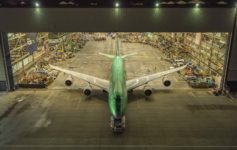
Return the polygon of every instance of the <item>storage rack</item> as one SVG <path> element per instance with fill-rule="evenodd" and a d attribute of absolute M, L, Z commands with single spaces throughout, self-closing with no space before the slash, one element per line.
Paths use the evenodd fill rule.
<path fill-rule="evenodd" d="M 225 57 L 225 53 L 227 48 L 228 33 L 191 33 L 193 32 L 185 33 L 181 32 L 177 33 L 169 33 L 165 32 L 165 33 L 160 32 L 158 33 L 120 33 L 120 35 L 124 40 L 126 42 L 139 42 L 144 44 L 148 44 L 161 50 L 170 61 L 183 58 L 187 61 L 192 61 L 193 64 L 199 67 L 203 70 L 206 75 L 222 76 L 224 64 Z M 148 38 L 148 34 L 152 34 L 152 38 Z"/>
<path fill-rule="evenodd" d="M 14 76 L 17 81 L 18 77 L 19 76 L 23 73 L 30 67 L 34 64 L 34 62 L 41 58 L 45 52 L 44 47 L 45 42 L 48 41 L 48 33 L 37 33 L 37 50 L 32 54 L 30 54 L 27 50 L 28 43 L 27 42 L 27 34 L 25 33 L 9 33 L 8 35 L 9 51 L 10 49 L 11 58 L 13 69 Z"/>

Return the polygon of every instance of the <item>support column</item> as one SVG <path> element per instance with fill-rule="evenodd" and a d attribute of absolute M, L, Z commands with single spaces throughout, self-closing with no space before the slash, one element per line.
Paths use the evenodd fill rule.
<path fill-rule="evenodd" d="M 14 82 L 13 74 L 12 69 L 10 53 L 8 45 L 8 40 L 7 33 L 2 33 L 4 32 L 0 33 L 0 81 L 1 81 L 1 79 L 3 80 L 2 84 L 3 84 L 2 90 L 6 90 L 11 91 L 15 89 Z M 1 86 L 1 82 L 0 83 L 0 87 Z"/>
<path fill-rule="evenodd" d="M 229 90 L 229 91 L 235 95 L 237 94 L 237 58 L 236 60 L 237 54 L 237 9 L 235 9 L 235 16 L 233 28 L 231 36 L 230 44 L 229 48 L 229 52 L 227 58 L 226 64 L 227 68 L 226 73 L 226 86 Z"/>
<path fill-rule="evenodd" d="M 6 75 L 4 64 L 4 62 L 3 51 L 2 46 L 0 42 L 0 91 L 6 91 L 7 90 Z"/>

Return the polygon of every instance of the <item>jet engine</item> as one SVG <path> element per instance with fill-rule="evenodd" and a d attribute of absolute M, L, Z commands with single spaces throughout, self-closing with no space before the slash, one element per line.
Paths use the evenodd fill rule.
<path fill-rule="evenodd" d="M 92 92 L 92 90 L 91 86 L 88 86 L 84 88 L 83 92 L 86 96 L 90 96 Z"/>
<path fill-rule="evenodd" d="M 146 85 L 145 87 L 144 85 L 144 92 L 145 96 L 151 96 L 152 92 L 152 88 L 151 87 Z"/>
<path fill-rule="evenodd" d="M 165 76 L 166 77 L 163 77 L 162 81 L 164 86 L 167 87 L 169 87 L 171 85 L 171 81 Z"/>
<path fill-rule="evenodd" d="M 69 75 L 66 79 L 65 81 L 65 85 L 69 87 L 70 86 L 73 84 L 73 79 L 71 75 Z"/>

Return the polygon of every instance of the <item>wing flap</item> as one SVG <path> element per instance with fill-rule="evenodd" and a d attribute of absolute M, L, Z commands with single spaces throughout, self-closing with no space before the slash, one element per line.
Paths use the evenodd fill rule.
<path fill-rule="evenodd" d="M 151 81 L 166 75 L 171 73 L 176 72 L 185 68 L 188 64 L 185 65 L 177 68 L 176 68 L 161 72 L 145 76 L 136 78 L 134 79 L 129 80 L 126 82 L 127 88 L 128 91 L 138 87 L 147 83 Z"/>

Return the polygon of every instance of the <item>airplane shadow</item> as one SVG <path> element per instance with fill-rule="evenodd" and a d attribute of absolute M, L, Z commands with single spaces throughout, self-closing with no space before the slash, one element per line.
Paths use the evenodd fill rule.
<path fill-rule="evenodd" d="M 152 95 L 148 97 L 144 95 L 144 91 L 141 89 L 135 89 L 137 90 L 133 90 L 133 92 L 128 92 L 128 103 L 131 103 L 142 100 L 147 102 L 151 102 L 156 100 L 158 92 L 159 93 L 165 94 L 164 93 L 168 94 L 172 93 L 172 90 L 168 89 L 162 90 L 153 90 L 153 94 Z M 86 96 L 84 95 L 82 90 L 78 89 L 76 91 L 76 89 L 74 90 L 67 90 L 67 93 L 75 93 L 81 92 L 81 95 L 84 100 L 88 101 L 97 99 L 103 101 L 107 103 L 108 101 L 108 93 L 107 93 L 102 90 L 98 89 L 94 89 L 91 96 Z"/>
<path fill-rule="evenodd" d="M 128 103 L 130 103 L 142 100 L 148 102 L 152 102 L 156 100 L 157 96 L 154 94 L 161 93 L 168 93 L 166 94 L 172 93 L 172 90 L 168 89 L 162 90 L 153 90 L 153 94 L 150 96 L 149 97 L 144 95 L 144 91 L 141 89 L 137 89 L 132 92 L 128 93 Z"/>

